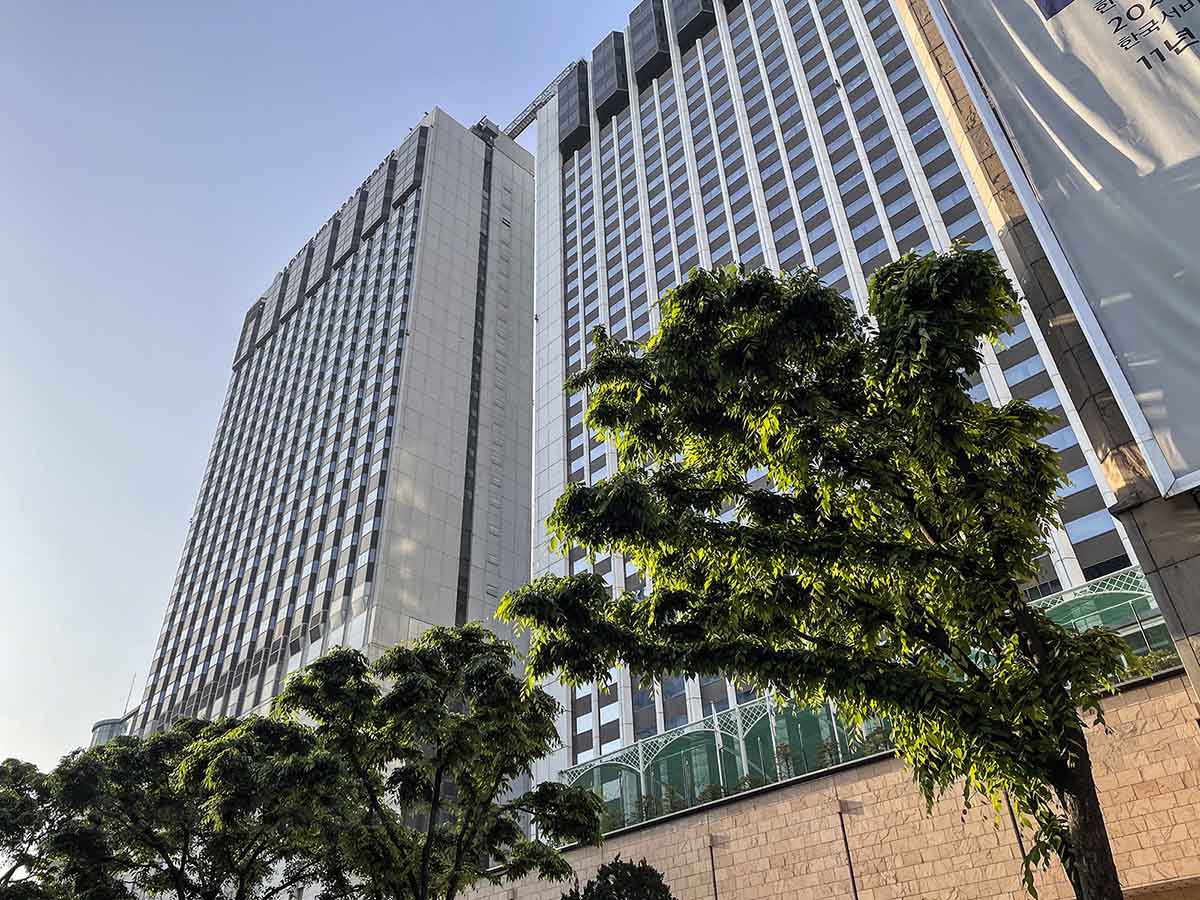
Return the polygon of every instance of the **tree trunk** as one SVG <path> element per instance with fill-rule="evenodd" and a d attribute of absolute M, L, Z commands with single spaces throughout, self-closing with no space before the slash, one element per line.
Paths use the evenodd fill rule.
<path fill-rule="evenodd" d="M 1069 834 L 1074 856 L 1076 870 L 1072 882 L 1078 900 L 1122 900 L 1123 894 L 1094 780 L 1086 739 L 1082 739 L 1082 748 L 1071 771 L 1071 786 L 1063 794 Z"/>

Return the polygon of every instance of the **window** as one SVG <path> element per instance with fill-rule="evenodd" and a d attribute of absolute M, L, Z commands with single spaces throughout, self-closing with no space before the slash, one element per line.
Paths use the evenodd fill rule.
<path fill-rule="evenodd" d="M 1027 400 L 1027 402 L 1034 406 L 1044 409 L 1050 410 L 1061 406 L 1062 404 L 1055 388 L 1050 388 Z"/>
<path fill-rule="evenodd" d="M 1006 349 L 1011 349 L 1032 336 L 1028 325 L 1024 320 L 1015 325 L 1009 333 L 1001 337 L 1001 344 Z"/>
<path fill-rule="evenodd" d="M 987 388 L 985 383 L 981 381 L 970 388 L 967 395 L 975 402 L 987 402 L 989 398 Z"/>
<path fill-rule="evenodd" d="M 1116 525 L 1111 515 L 1105 508 L 1065 524 L 1065 529 L 1072 543 L 1076 544 L 1089 539 L 1115 530 Z"/>
<path fill-rule="evenodd" d="M 1045 361 L 1037 354 L 1009 368 L 1004 370 L 1005 379 L 1010 386 L 1018 384 L 1046 370 Z"/>
<path fill-rule="evenodd" d="M 1068 484 L 1058 489 L 1057 494 L 1060 498 L 1071 496 L 1096 485 L 1095 478 L 1089 466 L 1083 466 L 1067 474 Z"/>
<path fill-rule="evenodd" d="M 1048 435 L 1042 439 L 1042 443 L 1061 451 L 1078 444 L 1078 441 L 1072 428 L 1068 425 Z"/>

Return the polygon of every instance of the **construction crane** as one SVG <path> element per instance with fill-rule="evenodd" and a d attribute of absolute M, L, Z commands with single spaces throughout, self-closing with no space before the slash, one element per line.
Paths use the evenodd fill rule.
<path fill-rule="evenodd" d="M 515 139 L 535 120 L 538 112 L 554 95 L 558 86 L 574 69 L 579 61 L 572 61 L 503 131 L 509 137 Z"/>

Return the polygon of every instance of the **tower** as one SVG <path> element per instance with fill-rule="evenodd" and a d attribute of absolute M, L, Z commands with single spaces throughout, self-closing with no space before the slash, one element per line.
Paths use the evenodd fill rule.
<path fill-rule="evenodd" d="M 781 270 L 808 265 L 866 312 L 867 282 L 874 270 L 909 250 L 925 252 L 960 242 L 1007 257 L 931 90 L 930 80 L 889 0 L 645 0 L 634 8 L 624 29 L 604 36 L 590 56 L 563 74 L 537 110 L 537 239 L 534 520 L 533 575 L 594 570 L 617 589 L 639 589 L 640 576 L 617 557 L 587 560 L 579 550 L 557 557 L 540 526 L 568 481 L 596 481 L 615 469 L 616 457 L 582 422 L 587 397 L 563 394 L 564 379 L 587 363 L 589 330 L 602 323 L 615 338 L 646 339 L 656 326 L 655 298 L 680 282 L 692 268 L 737 264 Z M 1061 495 L 1061 526 L 1050 535 L 1040 577 L 1025 588 L 1036 599 L 1131 565 L 1132 551 L 1122 526 L 1107 512 L 1108 488 L 1032 313 L 1026 308 L 999 349 L 987 348 L 970 394 L 998 404 L 1018 396 L 1055 413 L 1060 425 L 1045 439 L 1059 451 L 1071 482 Z M 750 699 L 724 679 L 649 678 L 614 670 L 609 685 L 554 686 L 566 711 L 559 724 L 566 747 L 538 773 L 545 778 Z"/>
<path fill-rule="evenodd" d="M 364 650 L 372 657 L 432 626 L 491 619 L 501 594 L 528 579 L 533 203 L 532 157 L 486 119 L 469 130 L 434 108 L 284 267 L 248 312 L 235 350 L 231 377 L 135 727 L 143 734 L 182 716 L 238 715 L 264 709 L 288 675 L 337 644 Z"/>

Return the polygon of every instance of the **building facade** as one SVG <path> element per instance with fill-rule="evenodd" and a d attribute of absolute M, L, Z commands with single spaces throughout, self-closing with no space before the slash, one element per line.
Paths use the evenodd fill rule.
<path fill-rule="evenodd" d="M 424 118 L 277 275 L 267 292 L 250 306 L 234 355 L 233 370 L 134 730 L 146 734 L 181 716 L 239 715 L 264 708 L 288 675 L 336 645 L 362 649 L 373 657 L 433 625 L 490 619 L 503 592 L 526 581 L 529 575 L 531 387 L 534 198 L 531 156 L 486 120 L 468 130 L 437 108 Z"/>
<path fill-rule="evenodd" d="M 118 718 L 102 719 L 93 724 L 91 733 L 90 750 L 104 745 L 117 738 L 129 734 L 130 730 L 134 725 L 137 715 L 137 709 L 128 712 L 122 717 Z"/>
<path fill-rule="evenodd" d="M 845 763 L 776 785 L 753 788 L 608 835 L 602 846 L 570 848 L 565 857 L 582 883 L 595 876 L 598 867 L 616 857 L 636 861 L 644 858 L 661 872 L 677 900 L 1028 900 L 1020 858 L 1031 843 L 1028 833 L 1019 836 L 1008 816 L 981 802 L 963 809 L 961 793 L 951 790 L 929 809 L 902 760 L 880 755 Z M 1108 729 L 1096 728 L 1089 734 L 1089 747 L 1115 859 L 1126 900 L 1200 900 L 1200 732 L 1195 728 L 1194 697 L 1179 672 L 1127 688 L 1103 702 Z M 530 877 L 510 885 L 480 885 L 469 900 L 559 900 L 566 886 Z M 1041 900 L 1066 900 L 1076 897 L 1059 864 L 1055 860 L 1035 877 Z"/>
<path fill-rule="evenodd" d="M 780 270 L 809 265 L 866 311 L 867 280 L 875 269 L 909 250 L 947 249 L 956 240 L 1009 259 L 934 89 L 934 75 L 919 63 L 914 36 L 899 20 L 894 0 L 645 0 L 634 9 L 624 30 L 611 33 L 560 81 L 556 92 L 537 112 L 537 156 L 534 518 L 540 525 L 568 481 L 595 482 L 615 468 L 615 452 L 588 432 L 582 420 L 587 397 L 563 395 L 564 378 L 587 363 L 589 329 L 602 323 L 618 338 L 644 339 L 656 328 L 654 298 L 683 280 L 692 268 L 731 264 Z M 973 379 L 972 396 L 998 404 L 1021 397 L 1056 414 L 1059 426 L 1045 440 L 1059 451 L 1071 482 L 1061 494 L 1061 525 L 1050 537 L 1041 575 L 1026 590 L 1036 600 L 1130 567 L 1134 557 L 1126 531 L 1106 510 L 1114 499 L 1031 310 L 1026 305 L 1000 349 L 984 348 L 984 364 Z M 559 724 L 565 747 L 537 773 L 544 778 L 753 699 L 722 679 L 649 678 L 614 670 L 608 684 L 572 689 L 554 685 L 566 710 Z M 641 587 L 640 576 L 617 557 L 588 561 L 579 550 L 556 556 L 541 528 L 534 529 L 533 574 L 594 570 L 618 589 Z"/>
<path fill-rule="evenodd" d="M 983 99 L 986 87 L 974 78 L 965 49 L 956 40 L 938 0 L 904 0 L 896 5 L 898 14 L 914 41 L 920 62 L 931 77 L 935 94 L 949 114 L 949 124 L 982 191 L 985 208 L 998 232 L 1030 306 L 1044 332 L 1050 350 L 1095 449 L 1110 493 L 1109 510 L 1122 522 L 1130 538 L 1137 561 L 1153 589 L 1194 686 L 1200 688 L 1200 505 L 1196 491 L 1164 498 L 1137 436 L 1137 428 L 1127 419 L 1092 346 L 1096 338 L 1091 325 L 1079 317 L 1032 222 L 1029 210 L 1039 202 L 1023 175 L 1015 153 Z"/>

